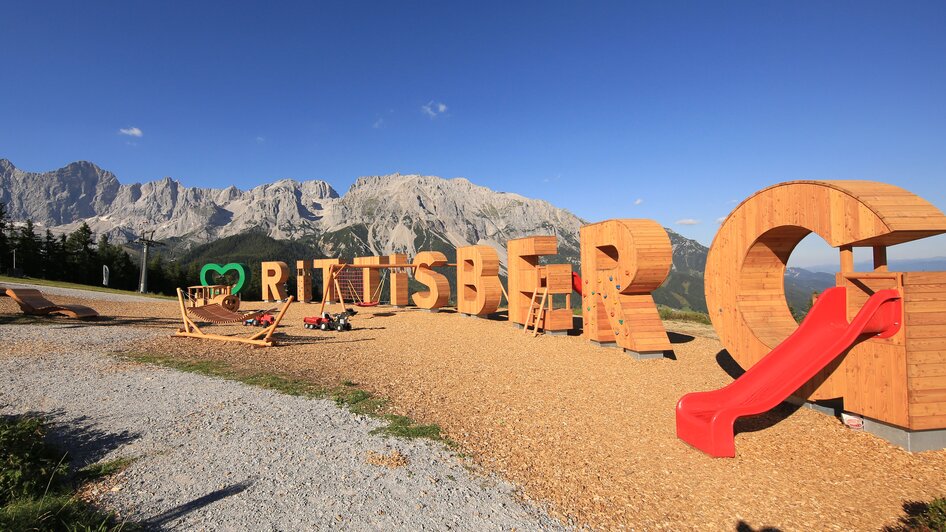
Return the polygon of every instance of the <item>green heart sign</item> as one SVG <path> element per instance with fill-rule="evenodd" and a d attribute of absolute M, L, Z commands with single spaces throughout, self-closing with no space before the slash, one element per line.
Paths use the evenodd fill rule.
<path fill-rule="evenodd" d="M 238 294 L 246 282 L 248 269 L 246 265 L 238 263 L 228 263 L 222 266 L 218 264 L 208 263 L 201 268 L 200 275 L 200 279 L 201 285 L 206 286 L 210 285 L 207 279 L 207 273 L 214 272 L 221 276 L 230 271 L 236 271 L 238 274 L 238 280 L 230 292 L 235 295 Z"/>

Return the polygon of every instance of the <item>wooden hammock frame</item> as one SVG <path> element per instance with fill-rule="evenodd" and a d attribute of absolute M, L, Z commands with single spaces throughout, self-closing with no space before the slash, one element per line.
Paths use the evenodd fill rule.
<path fill-rule="evenodd" d="M 178 287 L 177 292 L 183 327 L 171 336 L 180 337 L 185 337 L 242 343 L 264 347 L 269 347 L 277 345 L 272 336 L 294 299 L 291 295 L 276 316 L 273 324 L 248 337 L 219 335 L 203 332 L 188 315 L 188 310 L 184 302 L 183 292 Z M 244 314 L 239 314 L 240 319 L 260 313 L 255 312 Z"/>

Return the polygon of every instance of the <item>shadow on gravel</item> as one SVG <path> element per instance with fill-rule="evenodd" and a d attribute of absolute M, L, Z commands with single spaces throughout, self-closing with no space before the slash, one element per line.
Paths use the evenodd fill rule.
<path fill-rule="evenodd" d="M 230 496 L 238 494 L 246 490 L 254 483 L 251 479 L 214 491 L 187 503 L 178 506 L 153 517 L 142 522 L 144 526 L 150 529 L 159 529 L 189 513 L 207 506 Z"/>
<path fill-rule="evenodd" d="M 745 371 L 725 349 L 718 352 L 715 358 L 718 365 L 724 371 L 733 379 L 738 379 Z"/>
<path fill-rule="evenodd" d="M 693 341 L 696 337 L 689 335 L 675 332 L 667 331 L 668 338 L 672 344 L 678 344 L 687 343 Z"/>
<path fill-rule="evenodd" d="M 110 452 L 138 439 L 141 434 L 126 431 L 111 433 L 96 429 L 94 420 L 86 416 L 74 417 L 68 417 L 62 409 L 48 412 L 33 411 L 24 413 L 25 416 L 42 418 L 49 422 L 47 437 L 50 443 L 56 447 L 69 453 L 70 460 L 77 469 L 100 461 Z"/>
<path fill-rule="evenodd" d="M 55 325 L 61 328 L 80 328 L 90 326 L 132 326 L 144 328 L 167 328 L 179 325 L 181 321 L 169 318 L 147 317 L 113 316 L 99 316 L 93 319 L 79 320 L 57 316 L 31 316 L 20 314 L 16 315 L 0 315 L 0 325 L 5 324 L 17 325 L 21 324 L 38 325 Z"/>

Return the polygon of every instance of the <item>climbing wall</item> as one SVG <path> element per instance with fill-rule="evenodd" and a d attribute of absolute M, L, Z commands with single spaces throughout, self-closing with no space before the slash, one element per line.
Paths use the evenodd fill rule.
<path fill-rule="evenodd" d="M 662 284 L 669 272 L 672 258 L 672 248 L 666 231 L 653 220 L 626 219 L 608 221 L 584 226 L 580 229 L 583 285 L 582 307 L 584 318 L 584 337 L 602 343 L 614 342 L 619 346 L 638 353 L 656 353 L 671 350 L 670 342 L 650 292 Z"/>

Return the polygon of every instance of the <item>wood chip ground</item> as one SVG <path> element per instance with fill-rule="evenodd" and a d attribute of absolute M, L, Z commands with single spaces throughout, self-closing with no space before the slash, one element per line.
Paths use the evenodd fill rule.
<path fill-rule="evenodd" d="M 480 465 L 522 485 L 527 496 L 548 503 L 562 520 L 599 529 L 732 529 L 742 525 L 757 529 L 767 526 L 790 530 L 870 530 L 896 523 L 908 501 L 926 501 L 946 495 L 946 451 L 909 453 L 869 434 L 846 429 L 837 419 L 806 409 L 785 408 L 737 423 L 736 459 L 714 459 L 687 446 L 675 437 L 674 406 L 686 392 L 719 388 L 733 380 L 721 367 L 726 358 L 710 327 L 667 323 L 673 334 L 675 359 L 636 361 L 619 350 L 599 347 L 579 337 L 531 336 L 503 321 L 468 318 L 452 312 L 429 313 L 413 309 L 365 308 L 353 320 L 355 331 L 339 333 L 303 329 L 302 317 L 317 313 L 318 305 L 293 304 L 277 336 L 283 347 L 259 348 L 201 340 L 164 337 L 135 346 L 143 352 L 192 359 L 221 359 L 244 367 L 334 385 L 347 380 L 390 400 L 394 410 L 423 422 L 435 423 Z M 176 302 L 124 303 L 74 300 L 95 307 L 110 322 L 165 329 L 171 334 L 178 326 Z M 207 325 L 210 331 L 244 335 L 249 329 Z M 10 300 L 0 297 L 0 317 L 17 313 Z"/>

